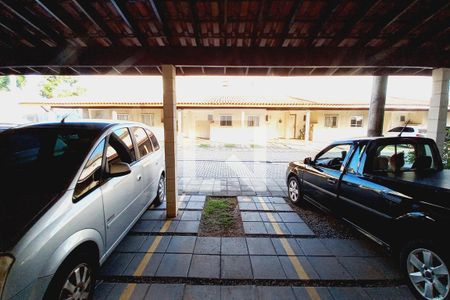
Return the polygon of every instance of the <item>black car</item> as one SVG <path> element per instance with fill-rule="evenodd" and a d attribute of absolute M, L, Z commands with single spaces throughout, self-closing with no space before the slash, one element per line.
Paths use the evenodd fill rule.
<path fill-rule="evenodd" d="M 450 227 L 450 170 L 443 170 L 443 164 L 437 147 L 434 141 L 426 138 L 406 137 L 380 137 L 348 140 L 332 143 L 313 158 L 307 158 L 302 162 L 290 162 L 287 172 L 287 181 L 289 197 L 294 204 L 301 205 L 305 199 L 322 209 L 331 211 L 344 219 L 373 240 L 400 254 L 401 268 L 409 279 L 409 283 L 416 295 L 426 299 L 448 299 L 450 286 L 449 267 L 450 250 L 447 231 Z"/>

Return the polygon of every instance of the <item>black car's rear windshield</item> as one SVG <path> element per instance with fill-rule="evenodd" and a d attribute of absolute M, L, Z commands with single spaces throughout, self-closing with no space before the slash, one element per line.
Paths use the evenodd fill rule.
<path fill-rule="evenodd" d="M 396 127 L 392 129 L 387 132 L 402 132 L 403 129 L 403 132 L 407 133 L 410 132 L 408 133 L 414 132 L 414 128 L 410 127 Z"/>
<path fill-rule="evenodd" d="M 50 128 L 44 127 L 38 128 L 34 127 L 9 130 L 0 134 L 0 186 L 2 194 L 0 201 L 1 208 L 0 213 L 0 227 L 7 226 L 11 232 L 24 227 L 56 197 L 65 190 L 80 167 L 89 150 L 99 133 L 99 129 L 61 127 L 57 128 Z M 7 233 L 0 229 L 2 239 Z"/>

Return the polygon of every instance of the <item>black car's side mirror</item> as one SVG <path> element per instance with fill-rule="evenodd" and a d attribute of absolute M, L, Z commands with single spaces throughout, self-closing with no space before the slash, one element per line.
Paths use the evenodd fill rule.
<path fill-rule="evenodd" d="M 109 166 L 109 171 L 108 176 L 111 177 L 118 177 L 126 175 L 130 173 L 131 173 L 131 169 L 128 163 L 122 162 L 116 162 L 118 163 L 114 163 Z"/>
<path fill-rule="evenodd" d="M 313 163 L 311 162 L 313 162 L 311 157 L 306 157 L 304 160 L 304 164 L 309 165 Z"/>

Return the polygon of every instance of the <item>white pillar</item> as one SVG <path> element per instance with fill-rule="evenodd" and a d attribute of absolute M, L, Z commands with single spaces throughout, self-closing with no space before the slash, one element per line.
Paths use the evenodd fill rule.
<path fill-rule="evenodd" d="M 447 116 L 449 100 L 449 90 L 450 68 L 441 68 L 432 70 L 432 92 L 429 110 L 428 113 L 427 132 L 427 136 L 435 140 L 439 149 L 442 153 L 444 147 L 446 131 Z"/>
<path fill-rule="evenodd" d="M 166 178 L 166 199 L 167 203 L 166 216 L 172 218 L 177 216 L 177 196 L 176 167 L 177 163 L 176 154 L 177 143 L 176 126 L 176 93 L 175 80 L 176 76 L 175 67 L 172 65 L 162 65 L 163 87 L 163 110 L 164 114 L 165 154 Z"/>
<path fill-rule="evenodd" d="M 310 113 L 312 113 L 308 110 L 306 111 L 305 128 L 305 142 L 309 142 L 310 138 Z"/>

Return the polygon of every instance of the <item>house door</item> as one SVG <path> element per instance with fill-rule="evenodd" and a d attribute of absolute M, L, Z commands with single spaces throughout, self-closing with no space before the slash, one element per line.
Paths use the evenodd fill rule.
<path fill-rule="evenodd" d="M 288 124 L 288 128 L 287 133 L 288 131 L 287 138 L 292 139 L 296 138 L 296 117 L 298 117 L 294 114 L 290 114 L 289 117 Z"/>
<path fill-rule="evenodd" d="M 206 120 L 196 120 L 195 124 L 196 136 L 197 138 L 208 139 L 210 138 L 210 121 Z"/>

